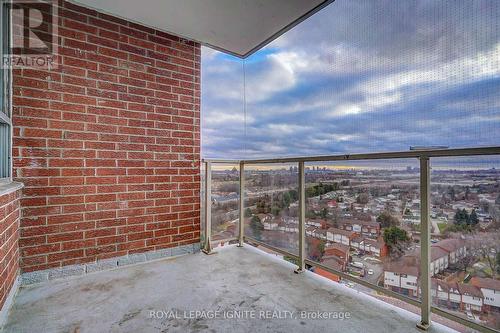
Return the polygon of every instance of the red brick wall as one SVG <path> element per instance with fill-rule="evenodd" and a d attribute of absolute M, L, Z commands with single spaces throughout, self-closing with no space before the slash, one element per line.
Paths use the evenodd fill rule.
<path fill-rule="evenodd" d="M 14 177 L 25 184 L 21 202 L 22 210 L 20 248 L 22 271 L 30 271 L 94 261 L 98 259 L 199 242 L 200 218 L 199 188 L 200 182 L 200 45 L 177 37 L 68 3 L 62 3 L 59 31 L 61 38 L 59 51 L 61 64 L 57 70 L 18 69 L 14 73 L 13 121 L 14 125 Z"/>
<path fill-rule="evenodd" d="M 19 235 L 19 201 L 20 191 L 16 191 L 11 193 L 0 196 L 0 308 L 1 310 L 9 293 L 17 277 L 19 268 L 19 249 L 18 245 Z"/>

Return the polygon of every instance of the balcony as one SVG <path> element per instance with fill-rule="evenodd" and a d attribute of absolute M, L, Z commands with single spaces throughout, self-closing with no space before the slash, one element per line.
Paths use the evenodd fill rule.
<path fill-rule="evenodd" d="M 488 291 L 500 289 L 494 273 L 487 273 L 484 280 L 472 276 L 485 276 L 480 271 L 481 261 L 494 258 L 499 238 L 489 218 L 474 220 L 474 226 L 461 229 L 456 217 L 445 215 L 466 204 L 476 208 L 474 202 L 487 197 L 496 198 L 499 193 L 491 187 L 498 182 L 499 176 L 495 168 L 488 170 L 473 169 L 453 170 L 448 166 L 458 158 L 472 161 L 490 156 L 494 162 L 499 152 L 497 147 L 486 148 L 417 150 L 403 152 L 249 160 L 242 161 L 205 159 L 204 198 L 204 252 L 210 255 L 213 246 L 223 245 L 232 242 L 247 242 L 267 249 L 296 265 L 295 273 L 311 271 L 337 282 L 341 282 L 357 290 L 412 310 L 420 315 L 419 329 L 428 329 L 431 322 L 431 312 L 434 320 L 463 331 L 468 327 L 481 331 L 494 331 L 498 328 L 496 306 Z M 469 182 L 482 191 L 475 195 L 468 194 L 445 203 L 441 200 L 448 187 L 462 186 L 466 193 Z M 389 230 L 398 230 L 405 235 L 403 242 L 390 244 Z M 412 210 L 417 219 L 406 219 Z M 401 221 L 386 216 L 400 216 Z M 234 218 L 237 210 L 240 217 Z"/>
<path fill-rule="evenodd" d="M 418 316 L 309 272 L 299 275 L 293 273 L 293 265 L 249 245 L 242 247 L 230 246 L 216 249 L 216 255 L 208 256 L 200 253 L 131 266 L 110 271 L 94 273 L 81 277 L 31 286 L 20 290 L 3 332 L 96 332 L 101 331 L 140 332 L 156 332 L 166 330 L 170 332 L 215 331 L 220 332 L 233 331 L 238 327 L 239 332 L 272 331 L 283 331 L 296 332 L 305 330 L 319 332 L 328 331 L 333 327 L 344 332 L 417 332 L 415 325 Z M 429 332 L 450 332 L 443 325 L 434 325 Z M 220 316 L 214 320 L 203 316 Z M 319 311 L 324 318 L 319 317 Z"/>
<path fill-rule="evenodd" d="M 87 264 L 83 270 L 75 271 L 75 266 L 67 266 L 48 272 L 23 273 L 22 279 L 27 281 L 16 296 L 3 332 L 29 332 L 39 330 L 44 332 L 115 331 L 125 332 L 144 331 L 230 331 L 238 325 L 238 331 L 303 331 L 327 331 L 333 326 L 347 332 L 373 331 L 414 332 L 425 329 L 431 332 L 472 331 L 496 332 L 494 328 L 485 326 L 480 322 L 466 319 L 460 309 L 451 309 L 440 303 L 446 282 L 434 278 L 450 266 L 451 262 L 434 272 L 437 261 L 434 249 L 439 243 L 430 242 L 436 236 L 431 217 L 431 180 L 442 180 L 443 175 L 431 175 L 431 162 L 441 158 L 491 156 L 500 155 L 499 147 L 482 148 L 427 150 L 389 153 L 238 161 L 204 160 L 204 218 L 203 253 L 196 244 L 185 246 L 183 255 L 177 248 L 167 251 L 170 258 L 162 258 L 151 261 L 148 253 L 108 259 Z M 407 288 L 387 288 L 387 274 L 383 287 L 374 277 L 358 275 L 330 258 L 355 256 L 352 233 L 362 235 L 365 228 L 367 238 L 357 244 L 356 250 L 371 254 L 370 260 L 385 260 L 382 252 L 375 253 L 377 241 L 370 241 L 372 234 L 380 231 L 372 223 L 369 228 L 358 227 L 350 217 L 351 228 L 329 228 L 322 232 L 322 223 L 306 216 L 306 208 L 315 202 L 310 182 L 318 183 L 317 175 L 336 173 L 326 168 L 310 167 L 311 163 L 353 163 L 359 161 L 379 161 L 385 159 L 404 160 L 405 166 L 410 158 L 419 163 L 419 169 L 406 167 L 405 171 L 395 171 L 397 177 L 390 182 L 408 184 L 419 183 L 421 224 L 419 232 L 420 260 L 403 266 L 404 274 L 391 267 L 394 275 L 411 282 Z M 299 195 L 288 203 L 298 208 L 297 226 L 280 229 L 271 220 L 265 220 L 266 227 L 258 234 L 246 215 L 251 201 L 255 202 L 255 175 L 278 177 L 285 171 L 293 180 L 284 186 L 271 181 L 272 191 L 281 191 L 296 187 Z M 237 200 L 238 218 L 212 225 L 216 203 L 212 198 L 213 185 L 220 182 L 212 177 L 216 170 L 227 170 L 238 178 L 239 190 L 237 196 L 230 195 L 229 200 Z M 311 256 L 310 239 L 332 240 L 330 246 L 325 248 L 325 261 Z M 475 289 L 475 285 L 459 284 L 457 294 L 463 304 L 463 296 Z M 280 214 L 287 223 L 295 223 L 293 217 Z M 458 251 L 452 260 L 455 264 L 464 253 Z M 453 242 L 449 241 L 439 246 L 450 249 Z M 369 185 L 379 182 L 371 173 Z M 379 177 L 394 177 L 394 172 L 384 173 Z M 353 177 L 361 179 L 362 175 L 358 168 Z M 389 261 L 386 270 L 395 263 Z M 278 170 L 269 166 L 278 164 Z M 405 294 L 403 290 L 416 290 Z M 240 171 L 231 168 L 236 164 Z M 267 195 L 273 192 L 261 191 Z M 280 234 L 288 237 L 275 237 Z"/>
<path fill-rule="evenodd" d="M 265 45 L 317 12 L 332 4 L 332 0 L 276 0 L 186 1 L 118 2 L 109 0 L 33 1 L 1 1 L 0 136 L 0 332 L 19 332 L 298 331 L 407 332 L 418 331 L 498 332 L 500 328 L 500 146 L 478 146 L 498 143 L 494 132 L 498 119 L 498 72 L 495 10 L 485 11 L 483 5 L 463 6 L 451 2 L 419 8 L 424 19 L 407 31 L 400 24 L 417 16 L 411 4 L 404 12 L 365 0 L 365 9 L 338 0 L 333 10 L 341 20 L 324 20 L 326 28 L 308 27 L 341 38 L 329 46 L 308 34 L 304 37 L 322 49 L 273 53 Z M 403 99 L 419 103 L 401 111 L 428 110 L 440 114 L 439 120 L 415 117 L 395 117 L 392 123 L 408 123 L 404 128 L 372 128 L 374 133 L 396 138 L 407 129 L 434 131 L 451 109 L 471 124 L 452 128 L 458 135 L 441 144 L 471 145 L 476 148 L 414 150 L 399 152 L 308 156 L 322 153 L 331 154 L 335 143 L 347 143 L 355 125 L 368 122 L 364 116 L 372 115 L 384 123 Z M 261 128 L 252 129 L 260 138 L 280 134 L 282 140 L 294 136 L 307 144 L 290 147 L 290 153 L 309 157 L 232 160 L 201 159 L 203 115 L 217 128 L 221 119 L 248 143 L 262 144 L 247 134 L 247 112 L 272 95 L 300 102 L 295 109 L 274 101 L 270 112 L 261 109 L 250 117 L 290 110 L 289 119 L 261 119 Z M 336 127 L 287 126 L 288 120 L 303 121 L 297 114 L 309 114 L 308 105 L 322 116 L 309 124 L 330 123 Z M 353 142 L 337 150 L 406 147 L 408 141 L 386 146 L 362 136 L 370 145 Z M 214 58 L 208 48 L 204 64 L 216 79 L 202 83 L 202 45 L 226 53 Z M 303 77 L 315 86 L 328 88 L 319 94 L 324 100 L 304 98 Z M 229 116 L 212 109 L 205 95 L 230 97 L 215 103 L 229 109 Z M 215 148 L 203 152 L 227 154 L 216 135 L 203 135 Z M 356 81 L 363 94 L 346 90 L 343 103 L 337 99 L 340 85 L 348 89 Z M 358 24 L 367 43 L 378 48 L 365 48 L 351 29 Z M 273 67 L 251 68 L 255 59 L 272 61 Z M 390 23 L 379 31 L 381 39 L 367 33 L 384 21 Z M 447 46 L 465 49 L 464 57 L 455 59 Z M 260 155 L 260 151 L 245 148 L 242 159 Z M 324 134 L 310 141 L 302 139 L 305 131 Z M 488 38 L 494 47 L 490 51 L 477 48 Z M 217 81 L 219 76 L 237 79 L 226 86 Z M 457 30 L 440 25 L 457 19 Z M 322 77 L 319 82 L 303 69 L 311 69 Z M 468 16 L 473 24 L 463 28 L 461 18 Z M 389 74 L 383 79 L 366 75 L 377 72 Z M 433 141 L 422 133 L 416 143 Z M 324 76 L 333 67 L 348 69 L 345 73 L 334 71 Z M 343 39 L 350 38 L 359 49 L 348 46 Z M 398 61 L 384 50 L 403 55 Z M 418 89 L 407 96 L 408 84 Z M 231 114 L 243 104 L 242 115 Z M 451 31 L 451 42 L 440 34 Z M 442 48 L 421 41 L 438 41 Z M 337 76 L 351 82 L 337 84 Z M 423 35 L 437 31 L 436 39 Z M 429 71 L 420 61 L 432 63 Z M 243 60 L 259 50 L 254 59 Z M 246 76 L 255 71 L 257 80 Z M 209 107 L 202 112 L 202 99 Z M 464 43 L 454 43 L 463 34 Z M 328 137 L 335 132 L 333 146 Z M 475 127 L 476 121 L 489 125 Z"/>

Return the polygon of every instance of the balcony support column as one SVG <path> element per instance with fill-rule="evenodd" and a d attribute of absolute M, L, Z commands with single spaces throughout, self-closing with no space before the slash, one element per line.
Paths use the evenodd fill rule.
<path fill-rule="evenodd" d="M 245 198 L 244 193 L 245 181 L 244 166 L 244 162 L 240 162 L 240 169 L 239 190 L 239 233 L 238 240 L 239 242 L 238 247 L 243 247 L 244 237 L 244 202 Z"/>
<path fill-rule="evenodd" d="M 205 242 L 203 250 L 204 254 L 212 254 L 211 241 L 211 208 L 212 204 L 211 197 L 211 168 L 212 162 L 205 162 L 205 181 L 204 198 L 205 206 L 204 204 L 205 226 Z"/>
<path fill-rule="evenodd" d="M 431 323 L 431 298 L 430 260 L 430 251 L 431 253 L 430 238 L 431 231 L 430 224 L 430 162 L 428 156 L 420 156 L 420 195 L 421 235 L 420 246 L 421 244 L 420 275 L 421 299 L 421 322 L 416 326 L 420 329 L 427 330 Z"/>
<path fill-rule="evenodd" d="M 294 272 L 298 274 L 305 271 L 305 208 L 305 170 L 303 161 L 299 161 L 298 170 L 298 176 L 299 198 L 299 256 L 298 254 L 299 259 L 298 268 Z"/>

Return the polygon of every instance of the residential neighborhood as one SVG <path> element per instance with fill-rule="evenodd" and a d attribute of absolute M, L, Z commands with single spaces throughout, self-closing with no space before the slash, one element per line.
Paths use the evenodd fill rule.
<path fill-rule="evenodd" d="M 338 169 L 325 167 L 306 168 L 306 249 L 308 258 L 334 270 L 359 278 L 406 296 L 418 299 L 420 295 L 420 211 L 418 167 L 407 167 L 399 169 L 375 168 Z M 500 172 L 494 168 L 458 170 L 437 168 L 433 171 L 431 186 L 431 258 L 430 267 L 434 305 L 469 319 L 499 326 L 500 312 L 496 295 L 500 295 L 498 275 L 500 244 Z M 299 227 L 298 214 L 297 169 L 289 168 L 250 171 L 246 173 L 245 234 L 291 253 L 297 253 Z M 227 198 L 213 203 L 213 218 L 219 231 L 214 236 L 215 241 L 237 236 L 237 201 L 231 193 L 238 191 L 238 173 L 232 170 L 215 172 L 214 179 L 228 192 L 217 192 L 219 198 Z M 362 288 L 318 266 L 309 269 L 334 281 Z"/>

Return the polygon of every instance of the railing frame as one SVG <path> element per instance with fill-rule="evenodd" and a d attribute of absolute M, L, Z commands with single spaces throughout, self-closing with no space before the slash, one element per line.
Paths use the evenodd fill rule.
<path fill-rule="evenodd" d="M 420 226 L 421 230 L 420 251 L 420 279 L 421 301 L 421 322 L 417 326 L 418 328 L 426 330 L 429 328 L 431 320 L 431 291 L 430 268 L 430 255 L 431 251 L 430 242 L 430 235 L 431 233 L 430 226 L 430 162 L 428 156 L 420 157 L 420 211 L 421 221 Z"/>
<path fill-rule="evenodd" d="M 482 332 L 499 332 L 493 329 L 462 318 L 433 306 L 431 301 L 430 258 L 431 247 L 430 236 L 430 159 L 437 157 L 458 157 L 488 155 L 500 155 L 500 146 L 487 147 L 450 149 L 415 150 L 396 152 L 333 155 L 302 157 L 291 157 L 267 159 L 234 160 L 204 159 L 205 167 L 205 243 L 203 251 L 208 254 L 213 253 L 211 247 L 211 176 L 212 164 L 239 164 L 240 168 L 239 188 L 240 192 L 239 213 L 239 221 L 238 246 L 243 246 L 244 241 L 260 245 L 276 252 L 296 259 L 299 263 L 298 268 L 293 272 L 300 273 L 305 271 L 305 264 L 318 267 L 349 280 L 421 308 L 421 320 L 417 327 L 426 331 L 431 324 L 431 316 L 432 312 Z M 368 282 L 310 260 L 305 257 L 305 162 L 352 161 L 386 159 L 406 159 L 414 158 L 419 160 L 420 166 L 421 230 L 420 291 L 421 301 L 410 298 L 381 287 L 373 285 Z M 298 163 L 299 173 L 298 177 L 299 185 L 299 252 L 298 256 L 245 235 L 244 230 L 244 203 L 245 165 L 268 164 L 272 163 Z"/>
<path fill-rule="evenodd" d="M 239 247 L 243 247 L 244 239 L 244 203 L 245 197 L 244 193 L 245 181 L 244 162 L 240 162 L 239 188 L 240 197 L 239 198 L 239 234 L 238 239 L 239 243 L 238 245 Z"/>
<path fill-rule="evenodd" d="M 208 161 L 205 164 L 205 179 L 204 198 L 204 202 L 205 230 L 205 241 L 203 251 L 206 254 L 212 254 L 211 241 L 211 208 L 212 204 L 211 195 L 211 190 L 212 184 L 211 180 L 212 168 L 212 162 Z"/>
<path fill-rule="evenodd" d="M 306 210 L 305 203 L 305 170 L 304 161 L 300 161 L 298 164 L 298 178 L 299 200 L 299 208 L 298 212 L 299 216 L 299 245 L 298 268 L 294 272 L 298 274 L 305 272 L 305 261 L 306 257 L 305 250 L 305 214 Z"/>

